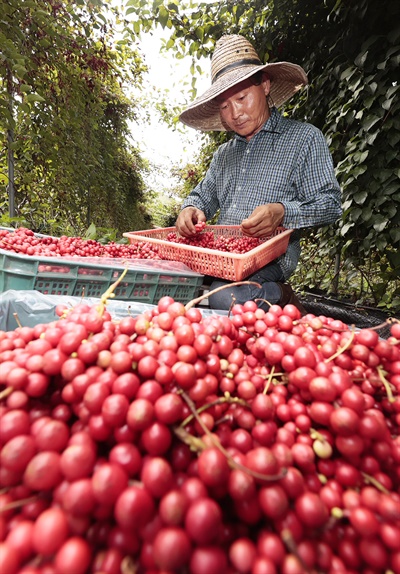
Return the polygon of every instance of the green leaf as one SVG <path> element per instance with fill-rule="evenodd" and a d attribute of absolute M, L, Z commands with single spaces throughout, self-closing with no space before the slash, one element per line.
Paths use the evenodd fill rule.
<path fill-rule="evenodd" d="M 389 204 L 386 209 L 386 211 L 389 217 L 392 219 L 396 216 L 398 209 L 396 206 L 397 205 Z"/>
<path fill-rule="evenodd" d="M 195 33 L 197 37 L 200 41 L 203 41 L 204 37 L 204 29 L 201 27 L 197 27 L 195 31 Z"/>
<path fill-rule="evenodd" d="M 379 121 L 382 119 L 379 116 L 371 115 L 363 119 L 362 125 L 363 127 L 366 131 L 369 131 L 373 125 L 374 125 Z"/>
<path fill-rule="evenodd" d="M 368 157 L 369 151 L 366 151 L 361 153 L 359 152 L 355 153 L 354 156 L 354 161 L 356 161 L 358 163 L 364 163 L 365 159 Z"/>
<path fill-rule="evenodd" d="M 169 18 L 169 14 L 165 7 L 164 6 L 160 6 L 159 11 L 158 20 L 162 27 L 165 28 L 167 24 Z"/>
<path fill-rule="evenodd" d="M 377 132 L 373 133 L 368 133 L 366 137 L 366 142 L 369 144 L 367 145 L 372 145 L 374 142 L 379 133 L 380 132 Z"/>
<path fill-rule="evenodd" d="M 353 222 L 357 222 L 357 220 L 361 217 L 362 211 L 360 208 L 353 208 L 350 213 L 350 217 Z"/>
<path fill-rule="evenodd" d="M 389 110 L 391 107 L 395 98 L 393 97 L 394 98 L 386 99 L 382 104 L 382 108 L 386 110 Z"/>
<path fill-rule="evenodd" d="M 354 72 L 354 68 L 353 67 L 349 67 L 341 73 L 340 78 L 341 81 L 348 79 Z"/>
<path fill-rule="evenodd" d="M 340 230 L 340 235 L 345 236 L 350 229 L 354 227 L 355 224 L 353 223 L 347 223 L 343 225 Z"/>
<path fill-rule="evenodd" d="M 389 99 L 390 98 L 399 90 L 399 86 L 397 85 L 396 85 L 389 87 L 389 88 L 386 93 L 386 97 Z"/>
<path fill-rule="evenodd" d="M 27 74 L 27 69 L 23 66 L 19 64 L 14 64 L 13 67 L 13 72 L 18 76 L 22 78 L 23 77 Z"/>
<path fill-rule="evenodd" d="M 31 91 L 32 87 L 30 85 L 26 84 L 21 84 L 19 87 L 20 91 L 24 93 L 29 92 Z"/>
<path fill-rule="evenodd" d="M 37 94 L 33 93 L 25 96 L 25 100 L 28 102 L 43 102 L 46 100 L 41 96 Z"/>
<path fill-rule="evenodd" d="M 390 229 L 389 230 L 389 234 L 394 243 L 396 243 L 400 242 L 400 228 L 392 228 Z M 400 252 L 399 255 L 400 257 Z"/>
<path fill-rule="evenodd" d="M 383 217 L 382 215 L 378 214 L 375 219 L 375 223 L 373 225 L 373 229 L 374 227 L 375 231 L 380 232 L 384 230 L 388 223 L 388 222 L 387 218 Z"/>
<path fill-rule="evenodd" d="M 39 42 L 39 44 L 41 47 L 46 49 L 47 48 L 50 46 L 51 46 L 51 42 L 46 38 L 42 38 Z"/>
<path fill-rule="evenodd" d="M 189 54 L 192 55 L 196 52 L 199 46 L 198 42 L 194 41 L 195 42 L 192 42 L 189 48 Z"/>
<path fill-rule="evenodd" d="M 384 191 L 386 195 L 391 195 L 398 191 L 399 187 L 399 184 L 396 182 L 394 182 L 386 186 L 385 187 Z"/>
<path fill-rule="evenodd" d="M 371 218 L 373 214 L 373 210 L 371 208 L 367 207 L 362 210 L 362 219 L 366 222 L 368 222 Z"/>
<path fill-rule="evenodd" d="M 361 53 L 356 57 L 355 62 L 356 66 L 361 68 L 363 67 L 368 55 L 368 50 L 365 52 Z"/>
<path fill-rule="evenodd" d="M 35 19 L 37 16 L 39 20 L 48 19 L 49 15 L 48 13 L 42 10 L 37 9 L 37 10 L 34 11 L 32 15 Z"/>
<path fill-rule="evenodd" d="M 85 239 L 96 239 L 97 231 L 96 226 L 92 223 L 86 231 L 85 235 Z"/>
<path fill-rule="evenodd" d="M 21 103 L 19 106 L 19 108 L 21 111 L 27 113 L 25 114 L 30 114 L 31 110 L 29 105 L 25 103 Z"/>
<path fill-rule="evenodd" d="M 387 245 L 387 242 L 384 236 L 383 235 L 379 235 L 376 239 L 376 245 L 380 252 L 384 251 Z"/>
<path fill-rule="evenodd" d="M 141 25 L 139 21 L 134 21 L 133 23 L 133 27 L 135 34 L 139 36 L 141 31 Z"/>
<path fill-rule="evenodd" d="M 354 195 L 354 200 L 358 205 L 362 205 L 364 203 L 368 196 L 368 194 L 366 191 L 362 191 L 355 194 Z"/>

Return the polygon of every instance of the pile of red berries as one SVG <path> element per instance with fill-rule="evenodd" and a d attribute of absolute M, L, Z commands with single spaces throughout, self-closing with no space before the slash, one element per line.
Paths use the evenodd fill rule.
<path fill-rule="evenodd" d="M 205 231 L 207 225 L 203 222 L 200 222 L 195 225 L 196 229 L 196 233 L 194 236 L 186 238 L 172 231 L 166 235 L 166 240 L 170 242 L 188 245 L 231 253 L 244 254 L 258 246 L 261 245 L 260 239 L 253 237 L 240 236 L 218 235 L 211 231 Z"/>
<path fill-rule="evenodd" d="M 66 258 L 81 257 L 117 258 L 132 259 L 160 259 L 158 252 L 157 247 L 147 242 L 135 242 L 128 244 L 121 244 L 113 242 L 104 245 L 94 240 L 63 236 L 59 237 L 43 236 L 35 235 L 33 231 L 26 228 L 21 227 L 13 231 L 0 229 L 0 248 L 9 251 L 24 255 L 40 257 L 44 256 L 51 257 L 61 256 Z"/>
<path fill-rule="evenodd" d="M 114 322 L 103 306 L 58 307 L 59 320 L 0 334 L 0 571 L 9 574 L 77 574 L 174 573 L 209 574 L 400 573 L 400 434 L 400 323 L 392 323 L 390 339 L 382 341 L 374 330 L 354 331 L 339 321 L 309 314 L 302 318 L 294 306 L 272 306 L 266 313 L 250 301 L 233 307 L 230 316 L 203 316 L 199 310 L 164 296 L 152 310 Z"/>

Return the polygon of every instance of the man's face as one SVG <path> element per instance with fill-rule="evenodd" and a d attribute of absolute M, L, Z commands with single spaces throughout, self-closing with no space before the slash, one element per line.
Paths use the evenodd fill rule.
<path fill-rule="evenodd" d="M 249 78 L 226 91 L 221 94 L 217 99 L 219 106 L 221 120 L 227 128 L 244 137 L 248 140 L 259 131 L 270 115 L 269 109 L 266 98 L 269 93 L 270 85 L 270 81 L 265 75 L 260 85 L 254 85 Z"/>

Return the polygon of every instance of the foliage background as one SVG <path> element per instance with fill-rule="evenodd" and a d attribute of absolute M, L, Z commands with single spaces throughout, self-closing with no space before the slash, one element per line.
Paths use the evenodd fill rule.
<path fill-rule="evenodd" d="M 0 42 L 3 57 L 0 61 L 0 123 L 4 136 L 0 150 L 1 213 L 5 216 L 8 209 L 8 184 L 7 161 L 12 151 L 14 159 L 15 210 L 9 214 L 38 232 L 57 234 L 80 234 L 91 222 L 100 228 L 133 229 L 149 225 L 151 219 L 144 206 L 144 186 L 142 174 L 146 167 L 138 152 L 130 143 L 128 125 L 135 117 L 137 103 L 127 97 L 129 85 L 140 83 L 144 66 L 138 53 L 124 39 L 116 43 L 114 39 L 116 16 L 104 2 L 79 2 L 48 0 L 1 0 Z"/>
<path fill-rule="evenodd" d="M 337 169 L 337 176 L 343 191 L 343 218 L 336 227 L 310 231 L 304 235 L 302 261 L 292 281 L 299 286 L 330 292 L 341 293 L 357 303 L 368 301 L 374 305 L 396 310 L 400 308 L 400 170 L 398 149 L 400 136 L 398 68 L 400 60 L 400 4 L 391 0 L 384 0 L 380 3 L 364 0 L 352 2 L 334 1 L 295 0 L 289 4 L 284 0 L 277 0 L 267 3 L 257 0 L 231 1 L 194 9 L 189 13 L 176 3 L 157 1 L 150 7 L 144 2 L 129 0 L 127 4 L 135 18 L 134 31 L 150 29 L 156 21 L 172 32 L 165 46 L 178 55 L 191 54 L 193 58 L 192 71 L 196 73 L 196 62 L 201 57 L 211 55 L 216 40 L 225 33 L 241 33 L 252 41 L 264 62 L 286 60 L 301 64 L 308 73 L 310 85 L 283 108 L 285 114 L 315 124 L 326 135 Z M 189 191 L 190 184 L 203 174 L 210 157 L 203 154 L 194 167 L 189 165 L 181 185 L 183 195 Z M 222 140 L 219 135 L 211 138 L 210 152 Z"/>

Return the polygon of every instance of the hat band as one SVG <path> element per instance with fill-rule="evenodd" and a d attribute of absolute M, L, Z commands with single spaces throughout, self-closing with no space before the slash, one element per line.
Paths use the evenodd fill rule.
<path fill-rule="evenodd" d="M 245 59 L 239 60 L 228 65 L 220 69 L 214 76 L 212 80 L 213 84 L 218 78 L 219 77 L 226 72 L 232 69 L 246 65 L 252 64 L 255 65 L 262 65 L 262 62 L 258 59 L 253 59 Z"/>

